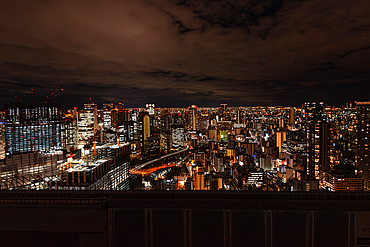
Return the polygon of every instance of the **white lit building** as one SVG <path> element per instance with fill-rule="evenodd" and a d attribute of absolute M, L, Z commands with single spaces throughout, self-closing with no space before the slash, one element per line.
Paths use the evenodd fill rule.
<path fill-rule="evenodd" d="M 84 104 L 84 109 L 79 112 L 78 117 L 78 124 L 77 122 L 78 128 L 78 135 L 79 141 L 86 141 L 94 136 L 94 131 L 96 127 L 97 129 L 97 111 L 96 104 Z"/>
<path fill-rule="evenodd" d="M 182 148 L 184 145 L 184 127 L 182 126 L 178 126 L 174 125 L 176 126 L 172 126 L 172 148 L 176 149 L 178 148 Z"/>

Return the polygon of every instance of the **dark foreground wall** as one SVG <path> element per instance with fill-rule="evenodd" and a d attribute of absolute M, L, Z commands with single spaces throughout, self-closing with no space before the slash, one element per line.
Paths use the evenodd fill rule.
<path fill-rule="evenodd" d="M 46 192 L 42 194 L 31 192 L 1 193 L 0 226 L 1 246 L 149 246 L 182 246 L 186 247 L 209 246 L 282 246 L 286 247 L 291 246 L 370 246 L 370 204 L 367 200 L 367 194 L 297 193 L 260 193 L 201 191 L 185 192 L 178 191 L 142 192 L 90 192 Z"/>

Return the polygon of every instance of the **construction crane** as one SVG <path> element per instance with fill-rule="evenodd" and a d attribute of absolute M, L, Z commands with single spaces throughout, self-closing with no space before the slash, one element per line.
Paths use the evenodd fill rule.
<path fill-rule="evenodd" d="M 59 85 L 55 91 L 54 89 L 54 92 L 48 96 L 46 96 L 44 102 L 47 103 L 51 103 L 51 100 L 55 98 L 59 93 L 63 91 L 63 88 L 60 88 Z"/>
<path fill-rule="evenodd" d="M 16 95 L 15 97 L 16 103 L 20 103 L 22 99 L 23 100 L 28 94 L 33 93 L 33 89 L 31 89 L 31 90 L 27 92 L 20 98 L 19 99 Z"/>
<path fill-rule="evenodd" d="M 93 102 L 92 98 L 89 98 L 93 105 L 94 104 L 95 106 L 94 100 Z"/>

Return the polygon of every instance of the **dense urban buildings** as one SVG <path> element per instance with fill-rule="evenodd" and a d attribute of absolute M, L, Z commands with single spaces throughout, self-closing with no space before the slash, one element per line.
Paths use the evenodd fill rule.
<path fill-rule="evenodd" d="M 339 191 L 369 191 L 369 120 L 370 104 L 366 102 L 349 103 L 341 107 L 328 106 L 323 102 L 306 102 L 299 106 L 278 106 L 232 107 L 222 103 L 219 107 L 198 107 L 194 105 L 184 108 L 160 108 L 151 103 L 142 108 L 126 108 L 123 103 L 105 103 L 101 108 L 90 99 L 91 103 L 84 104 L 83 108 L 62 109 L 60 104 L 29 104 L 18 102 L 5 105 L 1 134 L 4 153 L 1 163 L 3 165 L 1 185 L 2 189 L 20 189 L 33 188 L 53 190 L 78 189 L 127 190 L 241 190 L 264 191 L 310 191 L 314 190 Z"/>

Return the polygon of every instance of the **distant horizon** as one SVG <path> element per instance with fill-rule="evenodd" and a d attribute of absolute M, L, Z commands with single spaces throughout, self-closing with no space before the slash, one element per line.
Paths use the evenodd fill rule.
<path fill-rule="evenodd" d="M 145 109 L 145 104 L 155 104 L 155 108 L 187 108 L 191 106 L 191 105 L 195 105 L 199 108 L 219 108 L 221 104 L 227 104 L 227 107 L 233 108 L 242 107 L 293 107 L 297 108 L 301 107 L 304 103 L 309 102 L 324 102 L 325 106 L 332 107 L 340 108 L 346 105 L 352 103 L 353 105 L 357 104 L 354 102 L 370 102 L 370 100 L 362 100 L 358 101 L 346 102 L 341 105 L 337 105 L 329 104 L 324 101 L 303 101 L 301 104 L 297 105 L 263 105 L 259 104 L 241 105 L 230 105 L 226 103 L 220 103 L 219 105 L 213 106 L 198 105 L 194 104 L 189 104 L 185 106 L 162 106 L 158 105 L 154 102 L 147 102 L 143 104 L 140 106 L 131 106 L 130 104 L 124 103 L 125 108 L 130 109 L 142 108 Z M 88 104 L 92 103 L 87 101 L 78 105 L 76 105 L 65 107 L 64 104 L 66 104 L 55 99 L 55 103 L 53 100 L 52 104 L 61 104 L 61 109 L 72 109 L 76 107 L 78 108 L 76 109 L 83 109 L 84 105 L 84 104 Z M 105 102 L 101 103 L 93 102 L 98 105 L 98 109 L 102 109 L 104 103 L 105 104 L 109 104 L 113 103 L 113 105 L 117 104 L 122 102 L 118 101 L 116 102 Z M 39 104 L 44 103 L 43 101 L 39 102 L 32 102 L 25 100 L 26 101 L 22 101 L 19 103 L 34 104 Z M 2 104 L 2 108 L 0 108 L 1 110 L 5 110 L 5 104 L 9 104 L 16 103 L 15 100 L 12 102 L 10 102 Z"/>

